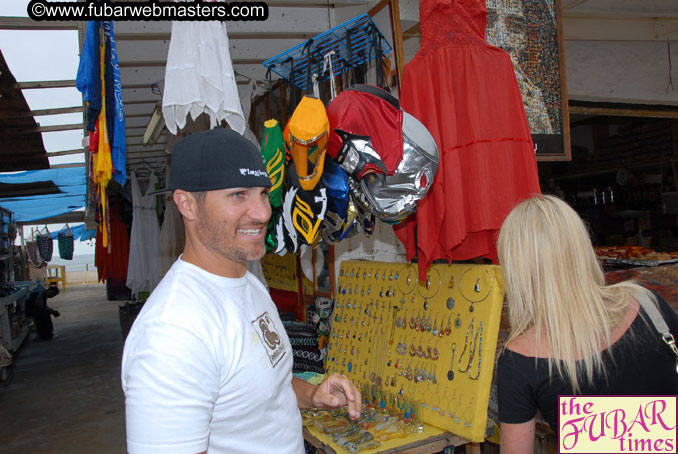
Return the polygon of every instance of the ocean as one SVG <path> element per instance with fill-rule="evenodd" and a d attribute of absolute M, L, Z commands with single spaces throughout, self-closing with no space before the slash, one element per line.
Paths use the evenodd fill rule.
<path fill-rule="evenodd" d="M 74 254 L 74 255 L 72 260 L 64 260 L 60 258 L 58 253 L 56 250 L 53 255 L 52 260 L 48 263 L 51 265 L 65 265 L 67 271 L 85 271 L 88 269 L 91 271 L 96 269 L 94 262 L 95 257 L 94 254 L 80 254 L 82 255 Z"/>

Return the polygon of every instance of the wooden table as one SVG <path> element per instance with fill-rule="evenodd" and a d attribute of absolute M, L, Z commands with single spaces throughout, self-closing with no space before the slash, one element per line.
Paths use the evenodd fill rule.
<path fill-rule="evenodd" d="M 472 454 L 480 454 L 480 445 L 477 443 L 472 443 L 465 439 L 448 432 L 442 432 L 434 428 L 429 431 L 436 433 L 426 437 L 426 429 L 424 434 L 425 438 L 420 437 L 415 440 L 416 436 L 414 435 L 404 439 L 400 439 L 395 442 L 391 440 L 375 450 L 367 450 L 363 452 L 366 454 L 390 454 L 394 453 L 403 454 L 433 454 L 441 452 L 445 448 L 451 446 L 457 447 L 463 445 L 467 445 L 466 452 Z M 315 447 L 321 449 L 327 454 L 341 454 L 346 452 L 334 443 L 331 437 L 321 433 L 315 429 L 304 426 L 303 431 L 304 439 Z M 402 443 L 394 447 L 398 442 Z M 413 440 L 408 442 L 409 439 Z"/>

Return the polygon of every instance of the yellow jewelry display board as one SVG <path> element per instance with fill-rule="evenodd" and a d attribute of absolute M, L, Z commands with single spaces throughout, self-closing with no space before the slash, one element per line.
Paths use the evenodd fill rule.
<path fill-rule="evenodd" d="M 299 290 L 296 269 L 296 256 L 293 254 L 287 254 L 280 256 L 274 253 L 267 253 L 260 261 L 262 267 L 262 271 L 266 279 L 268 286 L 272 288 L 293 292 L 298 292 Z"/>
<path fill-rule="evenodd" d="M 336 372 L 345 374 L 357 384 L 417 402 L 420 407 L 423 422 L 476 442 L 483 441 L 487 419 L 487 412 L 504 291 L 503 278 L 499 266 L 466 264 L 438 264 L 430 266 L 425 283 L 418 281 L 417 264 L 348 261 L 341 263 L 326 368 L 328 373 Z"/>

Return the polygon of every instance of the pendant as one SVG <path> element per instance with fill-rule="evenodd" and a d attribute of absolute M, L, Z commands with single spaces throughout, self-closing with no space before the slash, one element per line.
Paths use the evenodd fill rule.
<path fill-rule="evenodd" d="M 462 324 L 462 321 L 460 317 L 460 315 L 458 312 L 457 318 L 455 320 L 455 328 L 461 328 Z"/>
<path fill-rule="evenodd" d="M 446 304 L 448 309 L 451 310 L 454 308 L 455 304 L 455 300 L 451 297 L 449 297 Z"/>

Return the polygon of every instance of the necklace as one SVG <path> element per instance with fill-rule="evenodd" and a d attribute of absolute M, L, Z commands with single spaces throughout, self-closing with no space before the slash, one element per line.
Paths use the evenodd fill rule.
<path fill-rule="evenodd" d="M 437 269 L 431 268 L 428 275 L 424 286 L 417 285 L 417 290 L 420 295 L 424 298 L 424 310 L 427 310 L 429 307 L 428 299 L 434 298 L 438 293 L 440 289 L 442 283 L 440 274 Z M 434 292 L 431 291 L 431 276 L 434 272 L 437 277 L 437 285 Z M 424 287 L 426 291 L 422 291 L 422 287 Z"/>
<path fill-rule="evenodd" d="M 478 303 L 486 299 L 491 294 L 493 287 L 493 278 L 489 271 L 486 268 L 472 267 L 463 271 L 460 278 L 459 290 L 462 296 L 472 304 L 469 308 L 469 312 L 474 312 L 474 304 Z M 481 285 L 481 279 L 484 278 L 483 271 L 489 279 L 489 288 L 484 285 Z"/>
<path fill-rule="evenodd" d="M 469 369 L 469 378 L 473 380 L 477 380 L 479 377 L 481 368 L 482 356 L 482 341 L 483 327 L 484 323 L 480 321 L 479 327 L 480 333 L 478 349 L 478 363 L 477 374 L 474 376 L 471 375 L 471 371 Z M 476 336 L 478 333 L 478 331 L 476 331 Z M 474 354 L 475 352 L 475 345 L 474 347 Z"/>
<path fill-rule="evenodd" d="M 416 286 L 416 282 L 413 278 L 413 273 L 416 277 L 416 271 L 412 266 L 407 265 L 400 271 L 395 273 L 395 278 L 397 286 L 400 291 L 401 295 L 400 303 L 401 305 L 401 309 L 406 302 L 405 300 L 405 296 L 413 292 Z"/>
<path fill-rule="evenodd" d="M 457 368 L 458 372 L 466 373 L 470 366 L 471 353 L 470 349 L 469 340 L 469 334 L 473 332 L 474 326 L 474 320 L 473 318 L 467 329 L 464 348 L 461 353 L 458 361 Z M 469 360 L 465 368 L 466 369 L 461 369 L 461 365 L 463 358 L 464 354 L 468 348 L 469 350 Z"/>
<path fill-rule="evenodd" d="M 473 414 L 472 409 L 474 398 L 475 397 L 472 397 L 469 404 L 464 412 L 464 423 L 465 427 L 470 427 L 472 426 L 472 422 Z"/>

